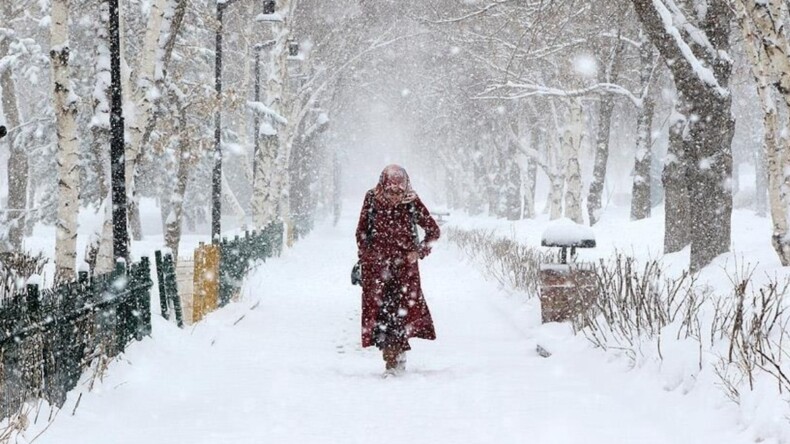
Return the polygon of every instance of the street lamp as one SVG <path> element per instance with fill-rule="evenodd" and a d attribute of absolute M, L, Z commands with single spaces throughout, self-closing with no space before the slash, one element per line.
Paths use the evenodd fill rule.
<path fill-rule="evenodd" d="M 215 116 L 215 162 L 212 177 L 212 242 L 219 242 L 221 234 L 221 202 L 222 168 L 221 131 L 221 110 L 222 78 L 222 50 L 223 16 L 225 9 L 240 0 L 217 0 L 217 5 L 216 16 L 218 24 L 215 39 L 215 90 L 217 101 Z M 277 3 L 273 0 L 263 0 L 262 4 L 264 14 L 273 14 Z"/>
<path fill-rule="evenodd" d="M 120 40 L 119 11 L 118 0 L 109 0 L 109 22 L 110 32 L 111 108 L 110 112 L 111 136 L 110 158 L 111 162 L 111 188 L 113 239 L 113 255 L 115 260 L 123 259 L 128 260 L 127 200 L 125 182 L 124 137 L 124 120 L 122 110 L 122 98 L 120 60 Z"/>

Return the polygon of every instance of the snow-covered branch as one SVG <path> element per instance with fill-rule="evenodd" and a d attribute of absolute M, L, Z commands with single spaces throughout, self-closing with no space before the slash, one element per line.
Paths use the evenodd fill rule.
<path fill-rule="evenodd" d="M 725 97 L 729 95 L 729 90 L 721 86 L 715 76 L 712 70 L 708 67 L 696 56 L 691 48 L 682 36 L 680 31 L 675 25 L 673 19 L 673 15 L 662 0 L 652 0 L 653 9 L 659 17 L 666 33 L 670 36 L 675 46 L 685 60 L 690 66 L 695 76 L 705 83 L 713 88 L 720 96 Z"/>
<path fill-rule="evenodd" d="M 500 1 L 495 1 L 479 9 L 461 16 L 447 19 L 431 21 L 430 20 L 426 20 L 427 23 L 436 24 L 445 24 L 461 22 L 484 14 L 493 9 L 504 4 L 510 3 L 514 0 L 498 0 Z"/>
<path fill-rule="evenodd" d="M 504 99 L 511 100 L 537 96 L 571 98 L 587 96 L 591 94 L 609 93 L 626 97 L 638 108 L 642 106 L 642 98 L 636 96 L 630 91 L 619 85 L 611 83 L 599 83 L 585 88 L 575 89 L 566 89 L 554 88 L 541 85 L 508 82 L 508 83 L 492 86 L 486 94 L 477 97 L 477 99 Z M 493 96 L 489 93 L 499 90 L 520 91 L 512 94 L 501 96 Z"/>
<path fill-rule="evenodd" d="M 277 122 L 283 125 L 288 125 L 288 120 L 274 110 L 267 106 L 262 102 L 248 101 L 247 103 L 247 107 L 256 113 L 265 116 L 271 117 Z"/>

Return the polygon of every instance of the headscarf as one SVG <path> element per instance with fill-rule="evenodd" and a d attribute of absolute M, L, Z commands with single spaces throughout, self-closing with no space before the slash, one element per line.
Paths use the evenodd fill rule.
<path fill-rule="evenodd" d="M 383 193 L 385 189 L 397 188 L 403 192 L 403 198 L 398 204 L 406 204 L 415 200 L 418 197 L 412 188 L 408 174 L 404 168 L 396 164 L 392 164 L 385 167 L 380 176 L 379 181 L 374 190 L 374 195 L 379 202 L 389 205 L 392 205 Z"/>

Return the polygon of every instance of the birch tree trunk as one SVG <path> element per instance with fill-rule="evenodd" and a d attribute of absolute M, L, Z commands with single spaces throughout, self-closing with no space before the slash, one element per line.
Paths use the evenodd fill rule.
<path fill-rule="evenodd" d="M 139 240 L 143 237 L 139 210 L 140 197 L 136 188 L 140 158 L 147 140 L 146 133 L 151 134 L 148 128 L 152 126 L 154 109 L 160 93 L 156 89 L 156 65 L 163 20 L 165 10 L 166 0 L 154 0 L 151 4 L 145 35 L 143 39 L 139 64 L 136 73 L 136 79 L 133 100 L 137 108 L 134 119 L 130 119 L 128 138 L 130 142 L 127 146 L 125 158 L 126 166 L 126 187 L 128 198 L 128 214 L 133 240 Z"/>
<path fill-rule="evenodd" d="M 555 220 L 563 217 L 563 193 L 565 185 L 565 174 L 566 170 L 561 161 L 564 157 L 561 152 L 565 144 L 563 141 L 555 141 L 555 138 L 549 135 L 551 142 L 549 142 L 549 149 L 551 152 L 548 156 L 549 162 L 545 170 L 550 182 L 550 188 L 548 201 L 548 205 L 550 220 Z"/>
<path fill-rule="evenodd" d="M 755 193 L 754 210 L 756 214 L 761 217 L 765 217 L 768 212 L 768 201 L 767 197 L 769 188 L 769 180 L 768 176 L 766 155 L 768 148 L 765 143 L 760 148 L 754 151 L 754 156 L 753 160 L 755 167 Z"/>
<path fill-rule="evenodd" d="M 579 224 L 584 224 L 582 210 L 581 193 L 582 189 L 581 172 L 580 170 L 579 159 L 581 148 L 581 140 L 584 127 L 582 106 L 578 100 L 573 100 L 570 106 L 569 123 L 566 128 L 563 143 L 566 145 L 563 153 L 566 160 L 566 169 L 567 185 L 565 197 L 565 216 Z"/>
<path fill-rule="evenodd" d="M 112 213 L 112 206 L 111 197 L 108 193 L 103 202 L 101 212 L 103 216 L 103 222 L 101 228 L 100 236 L 95 265 L 93 270 L 94 274 L 102 274 L 111 272 L 114 267 L 113 236 Z"/>
<path fill-rule="evenodd" d="M 280 217 L 283 221 L 284 235 L 284 245 L 289 247 L 294 243 L 295 230 L 291 206 L 291 176 L 289 167 L 293 150 L 294 138 L 299 127 L 300 123 L 293 111 L 299 110 L 292 97 L 288 97 L 291 85 L 288 68 L 289 49 L 288 44 L 291 34 L 291 21 L 294 17 L 295 8 L 298 0 L 279 0 L 278 6 L 284 14 L 284 19 L 279 34 L 284 43 L 282 51 L 278 55 L 279 91 L 280 99 L 279 106 L 275 108 L 281 115 L 289 117 L 289 121 L 283 123 L 283 131 L 279 138 L 279 145 L 276 164 L 278 184 Z"/>
<path fill-rule="evenodd" d="M 639 220 L 649 217 L 651 213 L 651 175 L 652 153 L 652 123 L 654 108 L 654 102 L 651 91 L 652 75 L 654 66 L 653 45 L 648 39 L 644 38 L 640 48 L 640 84 L 642 91 L 642 103 L 637 120 L 637 134 L 631 208 L 631 220 Z"/>
<path fill-rule="evenodd" d="M 536 193 L 537 173 L 538 167 L 536 162 L 532 159 L 528 159 L 528 165 L 526 173 L 526 179 L 524 187 L 524 218 L 532 219 L 536 217 L 535 199 Z"/>
<path fill-rule="evenodd" d="M 253 190 L 253 221 L 259 230 L 279 218 L 285 218 L 288 210 L 288 196 L 284 188 L 287 184 L 287 163 L 285 163 L 288 154 L 284 145 L 287 130 L 282 119 L 278 119 L 275 115 L 269 114 L 263 120 L 261 128 L 257 129 L 262 137 L 262 147 L 258 153 L 257 166 L 254 176 L 257 182 Z M 265 90 L 264 105 L 278 116 L 284 116 L 284 97 L 287 80 L 287 42 L 290 31 L 288 23 L 291 1 L 281 0 L 276 3 L 282 20 L 272 21 L 272 37 L 275 42 L 268 54 L 267 80 Z"/>
<path fill-rule="evenodd" d="M 615 103 L 611 94 L 603 94 L 599 103 L 599 115 L 596 142 L 596 147 L 592 181 L 591 181 L 587 199 L 587 206 L 589 221 L 591 226 L 597 223 L 601 215 L 603 189 L 605 184 L 609 153 L 611 121 Z M 600 83 L 607 82 L 614 83 L 618 79 L 621 65 L 620 61 L 623 48 L 623 43 L 617 43 L 613 53 L 608 72 L 603 71 L 599 78 Z"/>
<path fill-rule="evenodd" d="M 614 106 L 614 102 L 611 95 L 607 94 L 601 97 L 599 112 L 598 128 L 596 140 L 596 150 L 594 163 L 593 176 L 588 195 L 587 202 L 588 215 L 591 226 L 595 224 L 600 220 L 602 204 L 602 195 L 606 177 L 606 173 L 609 154 L 609 145 L 611 122 Z"/>
<path fill-rule="evenodd" d="M 763 142 L 761 148 L 756 150 L 754 158 L 756 182 L 755 187 L 755 210 L 758 215 L 764 216 L 767 210 L 766 189 L 770 195 L 773 226 L 773 243 L 783 265 L 787 266 L 790 262 L 790 256 L 777 241 L 783 237 L 783 233 L 787 233 L 787 217 L 784 209 L 789 207 L 781 194 L 782 177 L 781 166 L 786 163 L 784 151 L 778 151 L 777 138 L 779 131 L 776 106 L 769 81 L 770 69 L 770 63 L 751 22 L 741 1 L 735 1 L 735 7 L 736 15 L 743 37 L 745 51 L 750 61 L 751 72 L 755 80 L 758 95 L 763 113 Z M 766 166 L 769 162 L 773 167 L 769 176 Z"/>
<path fill-rule="evenodd" d="M 505 163 L 505 169 L 503 172 L 505 182 L 504 189 L 504 196 L 505 202 L 504 215 L 507 220 L 519 220 L 521 216 L 521 200 L 522 202 L 521 191 L 522 187 L 521 180 L 521 171 L 517 161 L 518 148 L 514 142 L 506 142 Z"/>
<path fill-rule="evenodd" d="M 773 225 L 772 244 L 783 266 L 790 265 L 790 239 L 788 239 L 788 218 L 787 213 L 790 208 L 790 180 L 788 168 L 788 147 L 778 141 L 779 129 L 777 112 L 770 85 L 774 84 L 785 101 L 790 107 L 790 56 L 787 52 L 790 47 L 782 25 L 785 19 L 781 2 L 776 0 L 761 2 L 753 0 L 736 0 L 734 4 L 737 17 L 743 34 L 746 52 L 751 62 L 752 73 L 757 85 L 757 90 L 764 116 L 764 127 L 763 150 L 768 172 L 768 194 Z M 759 178 L 759 162 L 756 170 Z M 754 192 L 760 193 L 759 186 Z"/>
<path fill-rule="evenodd" d="M 186 127 L 182 127 L 182 135 L 177 148 L 179 154 L 177 162 L 176 181 L 176 186 L 171 198 L 170 212 L 166 220 L 165 244 L 172 251 L 174 260 L 177 261 L 182 231 L 183 212 L 184 200 L 189 180 L 189 175 L 190 163 L 186 155 L 189 149 L 188 144 L 188 138 L 183 132 Z M 186 119 L 183 119 L 184 124 Z"/>
<path fill-rule="evenodd" d="M 72 90 L 69 69 L 69 36 L 68 29 L 69 7 L 68 0 L 53 0 L 51 15 L 51 46 L 50 55 L 52 66 L 52 73 L 57 131 L 57 155 L 59 186 L 58 191 L 57 232 L 55 252 L 56 256 L 55 261 L 56 267 L 55 282 L 66 282 L 74 280 L 76 276 L 76 254 L 77 220 L 79 205 L 78 195 L 79 175 L 79 144 L 76 131 L 77 97 Z"/>
<path fill-rule="evenodd" d="M 107 0 L 102 0 L 99 5 L 99 14 L 96 35 L 96 82 L 94 90 L 94 116 L 91 122 L 91 130 L 93 139 L 90 145 L 94 155 L 97 160 L 96 173 L 100 182 L 99 187 L 102 198 L 102 208 L 100 212 L 103 222 L 97 235 L 99 240 L 93 274 L 102 274 L 112 271 L 114 266 L 111 200 L 108 168 L 110 164 L 108 152 L 110 141 L 110 90 L 111 84 L 109 38 L 108 32 L 109 26 L 109 5 Z"/>
<path fill-rule="evenodd" d="M 26 222 L 28 175 L 28 159 L 26 151 L 16 143 L 15 138 L 21 123 L 15 84 L 12 75 L 11 66 L 6 66 L 0 73 L 0 89 L 2 89 L 2 106 L 9 132 L 6 137 L 10 154 L 7 169 L 8 192 L 7 211 L 5 219 L 8 230 L 8 239 L 12 250 L 21 252 Z M 7 54 L 10 46 L 9 37 L 0 37 L 0 56 Z"/>
<path fill-rule="evenodd" d="M 530 156 L 526 156 L 527 165 L 525 171 L 523 183 L 523 218 L 532 219 L 536 217 L 535 202 L 535 191 L 537 179 L 537 171 L 538 165 L 535 159 L 531 158 Z M 538 129 L 533 129 L 530 133 L 530 149 L 536 150 L 540 142 Z"/>

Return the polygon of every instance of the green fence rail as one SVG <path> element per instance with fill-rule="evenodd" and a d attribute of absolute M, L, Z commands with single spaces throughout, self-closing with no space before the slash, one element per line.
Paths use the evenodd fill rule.
<path fill-rule="evenodd" d="M 237 236 L 231 240 L 224 238 L 220 244 L 220 266 L 219 307 L 223 306 L 230 302 L 232 298 L 240 289 L 245 277 L 255 262 L 261 260 L 265 260 L 270 257 L 281 254 L 283 239 L 283 223 L 272 223 L 261 231 L 245 232 L 244 237 Z"/>
<path fill-rule="evenodd" d="M 272 223 L 264 229 L 259 231 L 245 232 L 245 236 L 236 236 L 232 239 L 223 238 L 220 244 L 220 256 L 218 273 L 220 277 L 219 290 L 217 300 L 220 307 L 229 303 L 240 289 L 244 279 L 256 262 L 277 255 L 281 254 L 283 239 L 283 223 Z M 166 319 L 170 319 L 172 310 L 179 328 L 184 326 L 181 300 L 179 296 L 175 269 L 172 254 L 160 251 L 155 252 L 161 314 Z"/>
<path fill-rule="evenodd" d="M 128 267 L 119 262 L 113 272 L 93 277 L 83 272 L 77 281 L 42 291 L 36 284 L 29 284 L 26 291 L 2 302 L 0 306 L 0 419 L 13 414 L 27 401 L 42 399 L 61 407 L 69 391 L 75 387 L 83 372 L 99 356 L 114 356 L 124 351 L 133 339 L 139 340 L 151 333 L 150 292 L 152 285 L 149 260 L 144 258 Z"/>
<path fill-rule="evenodd" d="M 172 307 L 178 327 L 184 327 L 182 307 L 181 301 L 177 289 L 176 272 L 172 253 L 166 253 L 163 255 L 161 251 L 157 250 L 155 254 L 159 295 L 160 299 L 161 314 L 166 319 L 170 319 L 169 311 Z"/>

